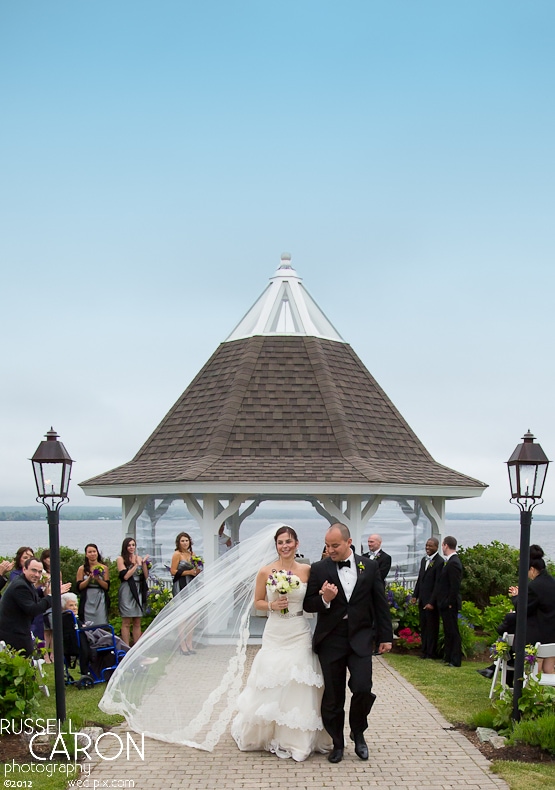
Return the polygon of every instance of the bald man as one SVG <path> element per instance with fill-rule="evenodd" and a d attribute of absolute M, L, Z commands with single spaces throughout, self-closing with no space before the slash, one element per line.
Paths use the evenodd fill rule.
<path fill-rule="evenodd" d="M 355 554 L 351 547 L 352 541 L 348 528 L 338 522 L 328 529 L 325 539 L 328 557 L 315 563 L 311 567 L 304 607 L 305 611 L 318 613 L 318 617 L 313 640 L 313 649 L 318 654 L 324 678 L 324 693 L 322 701 L 322 721 L 333 742 L 333 749 L 327 759 L 332 763 L 339 763 L 344 757 L 344 729 L 347 668 L 349 672 L 349 687 L 352 693 L 349 715 L 350 735 L 355 745 L 355 752 L 361 760 L 368 760 L 368 748 L 364 738 L 364 732 L 368 726 L 367 718 L 375 699 L 372 689 L 372 642 L 375 628 L 380 654 L 391 651 L 393 637 L 390 612 L 383 583 L 379 574 L 377 563 Z"/>
<path fill-rule="evenodd" d="M 368 537 L 368 545 L 369 551 L 363 555 L 375 560 L 378 563 L 379 573 L 382 580 L 385 585 L 385 580 L 390 570 L 392 562 L 392 557 L 381 549 L 382 543 L 382 537 L 378 534 L 373 534 Z"/>

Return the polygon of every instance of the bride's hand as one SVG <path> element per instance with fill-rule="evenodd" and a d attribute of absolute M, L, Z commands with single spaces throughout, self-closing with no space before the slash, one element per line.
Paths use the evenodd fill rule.
<path fill-rule="evenodd" d="M 278 606 L 275 608 L 284 609 L 288 608 L 288 599 L 287 595 L 280 595 L 277 601 Z"/>

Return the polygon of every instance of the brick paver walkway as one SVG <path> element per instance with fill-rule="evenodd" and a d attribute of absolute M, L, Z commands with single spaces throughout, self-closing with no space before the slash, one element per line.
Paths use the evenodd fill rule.
<path fill-rule="evenodd" d="M 462 734 L 458 733 L 422 695 L 383 660 L 374 659 L 374 690 L 377 696 L 366 735 L 371 760 L 363 763 L 355 754 L 348 739 L 344 761 L 332 766 L 323 755 L 314 755 L 303 763 L 280 759 L 264 752 L 241 753 L 227 733 L 212 753 L 146 739 L 145 762 L 133 755 L 128 763 L 124 756 L 113 762 L 102 761 L 94 765 L 89 782 L 89 788 L 97 781 L 96 787 L 131 787 L 121 781 L 133 779 L 136 790 L 170 790 L 185 788 L 192 790 L 215 790 L 286 787 L 290 790 L 320 790 L 324 788 L 368 788 L 379 787 L 383 790 L 456 790 L 469 788 L 507 790 L 507 784 L 489 771 L 489 762 Z M 115 732 L 125 732 L 124 726 Z"/>

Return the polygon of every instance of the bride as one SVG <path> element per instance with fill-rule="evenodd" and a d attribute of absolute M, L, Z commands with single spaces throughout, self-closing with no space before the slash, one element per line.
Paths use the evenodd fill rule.
<path fill-rule="evenodd" d="M 288 525 L 278 529 L 274 537 L 279 560 L 261 568 L 257 575 L 254 596 L 256 610 L 268 610 L 269 619 L 264 631 L 261 649 L 256 656 L 245 688 L 237 700 L 239 712 L 232 723 L 231 733 L 241 751 L 267 750 L 280 757 L 303 761 L 314 751 L 326 752 L 331 750 L 331 740 L 323 728 L 320 710 L 323 687 L 323 679 L 318 659 L 311 649 L 311 631 L 303 612 L 303 603 L 310 570 L 310 565 L 296 563 L 295 556 L 299 544 L 296 532 Z M 280 576 L 285 578 L 280 592 Z"/>
<path fill-rule="evenodd" d="M 297 535 L 290 526 L 273 524 L 241 542 L 209 566 L 162 610 L 112 676 L 99 706 L 106 713 L 124 715 L 131 729 L 157 739 L 212 751 L 236 714 L 230 731 L 241 750 L 268 750 L 280 756 L 303 761 L 313 751 L 328 751 L 332 745 L 319 717 L 323 683 L 318 658 L 312 653 L 310 628 L 302 610 L 310 566 L 296 563 Z M 264 632 L 261 649 L 255 657 L 243 692 L 246 662 L 253 650 L 249 645 L 251 616 L 254 612 L 253 603 L 256 609 L 267 610 L 269 617 Z M 182 633 L 191 633 L 196 653 L 184 654 L 180 649 Z M 281 585 L 275 582 L 288 571 L 291 575 L 288 594 L 280 594 Z"/>

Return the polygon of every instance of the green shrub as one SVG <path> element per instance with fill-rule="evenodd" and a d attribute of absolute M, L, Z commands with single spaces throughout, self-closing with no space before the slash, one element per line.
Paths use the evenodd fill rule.
<path fill-rule="evenodd" d="M 36 712 L 39 706 L 38 701 L 41 694 L 37 677 L 38 672 L 29 660 L 20 652 L 7 648 L 0 652 L 0 718 L 13 719 L 19 719 Z"/>
<path fill-rule="evenodd" d="M 519 702 L 519 709 L 521 716 L 521 721 L 533 720 L 547 714 L 555 714 L 555 687 L 541 685 L 531 676 L 523 688 Z M 513 693 L 511 688 L 502 688 L 497 699 L 493 701 L 492 706 L 494 713 L 494 727 L 503 734 L 510 734 L 514 723 L 512 719 L 513 705 Z"/>
<path fill-rule="evenodd" d="M 494 541 L 486 546 L 477 544 L 469 548 L 460 547 L 458 553 L 464 569 L 461 591 L 462 597 L 465 601 L 470 601 L 483 610 L 489 605 L 491 596 L 506 595 L 509 586 L 517 583 L 518 573 L 519 551 L 509 545 Z"/>
<path fill-rule="evenodd" d="M 547 712 L 533 719 L 522 720 L 515 725 L 509 739 L 510 744 L 516 744 L 520 742 L 526 743 L 534 746 L 538 746 L 554 755 L 555 753 L 555 712 Z"/>
<path fill-rule="evenodd" d="M 489 605 L 482 612 L 481 627 L 484 632 L 489 635 L 494 636 L 498 633 L 497 629 L 507 614 L 514 609 L 511 599 L 506 595 L 501 595 L 491 596 Z"/>
<path fill-rule="evenodd" d="M 465 619 L 475 628 L 482 628 L 482 618 L 483 614 L 481 609 L 480 609 L 473 603 L 469 601 L 463 601 L 462 603 L 461 612 Z"/>
<path fill-rule="evenodd" d="M 474 629 L 471 623 L 465 618 L 463 614 L 459 614 L 458 621 L 459 632 L 461 637 L 461 647 L 462 653 L 465 658 L 469 658 L 475 655 L 477 651 L 477 641 Z M 440 655 L 443 651 L 444 647 L 444 636 L 443 625 L 441 622 L 438 643 Z"/>
<path fill-rule="evenodd" d="M 481 727 L 493 729 L 494 727 L 494 711 L 491 709 L 487 709 L 478 712 L 471 716 L 469 723 L 470 726 L 476 729 L 476 728 Z"/>

